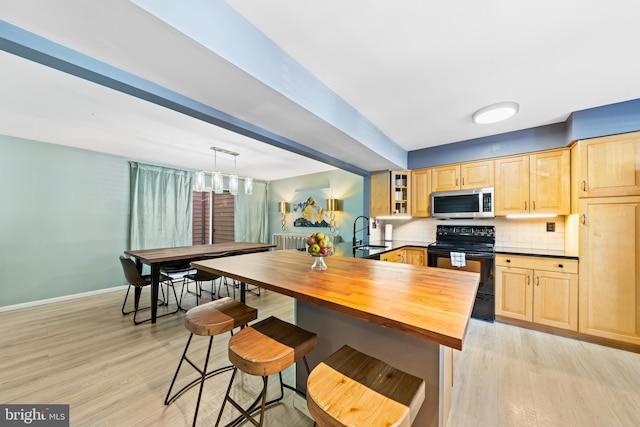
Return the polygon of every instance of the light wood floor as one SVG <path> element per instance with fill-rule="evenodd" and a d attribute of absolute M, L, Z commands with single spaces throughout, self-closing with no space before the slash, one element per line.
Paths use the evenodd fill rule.
<path fill-rule="evenodd" d="M 120 312 L 124 292 L 118 291 L 79 299 L 0 313 L 0 403 L 70 403 L 71 426 L 191 426 L 197 390 L 193 388 L 169 407 L 162 404 L 188 335 L 182 323 L 183 313 L 159 319 L 157 323 L 133 326 L 131 316 L 122 316 Z M 502 324 L 472 320 L 463 352 L 456 352 L 453 401 L 448 427 L 477 426 L 640 426 L 640 355 Z M 213 426 L 230 373 L 207 380 L 198 419 L 198 426 Z M 288 321 L 293 321 L 293 300 L 264 290 L 260 298 L 248 294 L 247 303 L 259 309 L 259 319 L 274 315 Z M 292 391 L 286 391 L 285 402 L 266 411 L 266 426 L 311 426 L 312 422 L 292 407 Z M 260 389 L 260 379 L 241 375 L 233 394 L 247 401 Z M 227 365 L 226 347 L 229 336 L 215 338 L 211 364 L 218 366 Z M 202 338 L 192 344 L 193 356 L 204 355 L 206 339 Z M 227 406 L 224 419 L 229 420 L 235 414 Z M 287 370 L 285 380 L 292 385 L 292 370 Z"/>
<path fill-rule="evenodd" d="M 163 403 L 170 383 L 189 335 L 183 324 L 184 313 L 160 318 L 154 326 L 148 322 L 134 327 L 131 315 L 121 316 L 124 290 L 79 299 L 0 313 L 0 403 L 29 403 L 70 404 L 70 426 L 105 427 L 148 426 L 191 426 L 197 395 L 197 387 L 190 390 L 167 407 Z M 198 418 L 198 426 L 214 426 L 231 373 L 224 373 L 206 381 Z M 259 320 L 273 315 L 287 321 L 293 321 L 293 299 L 263 290 L 261 298 L 248 294 L 246 303 L 259 309 Z M 286 426 L 310 426 L 314 423 L 294 408 L 292 402 L 293 392 L 285 389 L 286 403 L 271 407 L 266 413 L 265 425 Z M 234 394 L 240 402 L 249 404 L 261 389 L 261 379 L 239 373 L 234 385 Z M 214 338 L 210 368 L 229 365 L 227 350 L 229 334 Z M 189 353 L 194 360 L 203 360 L 209 338 L 194 336 Z M 196 372 L 184 363 L 180 378 L 192 380 Z M 270 379 L 270 398 L 278 396 L 277 376 Z M 227 405 L 224 420 L 229 421 L 239 413 Z M 285 371 L 285 381 L 293 386 L 293 368 Z M 191 298 L 182 302 L 186 307 L 194 306 L 195 300 Z M 146 289 L 141 301 L 148 306 L 149 297 Z M 147 309 L 141 316 L 150 315 Z"/>
<path fill-rule="evenodd" d="M 453 400 L 448 427 L 506 426 L 609 427 L 621 426 L 628 427 L 640 426 L 640 354 L 633 353 L 499 323 L 489 323 L 472 319 L 462 352 L 454 352 L 454 385 Z"/>

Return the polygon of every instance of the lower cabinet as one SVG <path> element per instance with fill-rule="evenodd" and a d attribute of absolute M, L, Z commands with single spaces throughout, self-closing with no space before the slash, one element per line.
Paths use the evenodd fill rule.
<path fill-rule="evenodd" d="M 411 247 L 406 247 L 405 250 L 405 263 L 408 264 L 420 266 L 426 266 L 426 256 L 427 252 L 425 248 Z"/>
<path fill-rule="evenodd" d="M 398 249 L 396 250 L 395 250 L 383 253 L 379 256 L 381 261 L 391 262 L 404 263 L 404 249 Z"/>
<path fill-rule="evenodd" d="M 413 247 L 406 247 L 404 248 L 398 249 L 381 254 L 379 259 L 382 261 L 403 263 L 408 264 L 422 266 L 426 266 L 426 257 L 427 251 L 425 248 Z"/>
<path fill-rule="evenodd" d="M 625 197 L 580 198 L 580 286 L 580 317 L 579 333 L 630 344 L 640 347 L 640 196 Z"/>
<path fill-rule="evenodd" d="M 496 257 L 495 282 L 495 315 L 573 331 L 577 331 L 578 323 L 578 261 L 568 259 L 505 255 L 499 253 Z"/>

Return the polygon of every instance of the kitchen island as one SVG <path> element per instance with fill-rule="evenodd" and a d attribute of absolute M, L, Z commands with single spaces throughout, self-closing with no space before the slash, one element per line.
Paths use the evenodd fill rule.
<path fill-rule="evenodd" d="M 453 365 L 453 349 L 461 350 L 479 281 L 479 274 L 338 256 L 326 259 L 328 270 L 320 271 L 310 269 L 313 259 L 302 252 L 294 250 L 281 250 L 194 262 L 194 267 L 277 292 L 296 299 L 296 324 L 318 334 L 318 347 L 307 357 L 312 368 L 345 343 L 426 381 L 426 399 L 416 418 L 415 426 L 445 426 L 447 417 Z M 306 374 L 299 368 L 297 388 L 306 390 Z"/>

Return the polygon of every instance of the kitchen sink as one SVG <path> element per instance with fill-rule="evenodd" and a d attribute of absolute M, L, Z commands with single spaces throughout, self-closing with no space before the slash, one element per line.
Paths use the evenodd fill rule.
<path fill-rule="evenodd" d="M 383 249 L 387 247 L 388 246 L 382 245 L 358 245 L 360 246 L 356 246 L 353 248 L 360 250 L 382 249 Z"/>

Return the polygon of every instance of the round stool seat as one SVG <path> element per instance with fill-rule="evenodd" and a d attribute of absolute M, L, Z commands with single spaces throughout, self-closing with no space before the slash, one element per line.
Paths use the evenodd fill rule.
<path fill-rule="evenodd" d="M 316 347 L 316 334 L 303 329 L 274 317 L 269 317 L 238 332 L 229 340 L 229 358 L 232 364 L 241 370 L 249 374 L 263 377 L 278 373 L 292 365 Z"/>
<path fill-rule="evenodd" d="M 189 309 L 185 317 L 185 326 L 191 333 L 202 336 L 212 336 L 231 331 L 231 330 L 244 325 L 251 321 L 257 319 L 257 309 L 248 306 L 238 301 L 227 297 L 212 301 Z"/>
<path fill-rule="evenodd" d="M 209 372 L 208 367 L 214 336 L 227 332 L 231 332 L 235 328 L 244 326 L 249 322 L 257 319 L 257 309 L 251 307 L 227 297 L 194 307 L 187 311 L 185 318 L 185 328 L 191 332 L 163 404 L 169 405 L 189 389 L 197 384 L 200 384 L 192 426 L 195 427 L 196 423 L 205 380 L 221 373 L 234 369 L 233 366 L 222 367 Z M 209 342 L 202 370 L 187 355 L 190 344 L 194 335 L 209 336 Z M 181 369 L 184 360 L 194 369 L 198 372 L 199 376 L 194 379 L 172 395 L 171 394 Z"/>
<path fill-rule="evenodd" d="M 348 346 L 344 346 L 313 369 L 307 380 L 307 404 L 311 415 L 320 426 L 374 427 L 379 426 L 410 426 L 425 399 L 425 385 L 423 380 L 399 370 L 379 360 L 362 353 Z"/>

